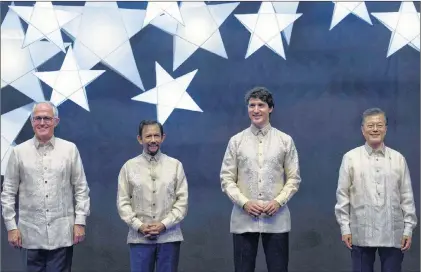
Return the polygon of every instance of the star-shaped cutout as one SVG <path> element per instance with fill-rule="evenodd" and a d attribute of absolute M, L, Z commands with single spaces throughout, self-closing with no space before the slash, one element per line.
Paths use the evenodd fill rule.
<path fill-rule="evenodd" d="M 271 50 L 285 59 L 285 54 L 281 34 L 281 32 L 289 26 L 303 14 L 283 14 L 275 13 L 272 3 L 263 1 L 257 14 L 235 14 L 235 16 L 247 29 L 251 34 L 247 51 L 245 58 L 247 58 L 264 45 L 271 49 Z"/>
<path fill-rule="evenodd" d="M 392 32 L 387 54 L 387 58 L 403 47 L 408 44 L 416 50 L 420 51 L 420 13 L 417 11 L 413 2 L 402 2 L 400 7 L 399 12 L 393 12 L 371 13 L 375 17 Z"/>
<path fill-rule="evenodd" d="M 203 112 L 190 96 L 187 92 L 187 88 L 198 70 L 196 70 L 175 79 L 170 75 L 156 62 L 156 87 L 132 98 L 134 100 L 158 105 L 157 106 L 157 120 L 163 125 L 175 108 L 176 108 L 194 111 Z"/>
<path fill-rule="evenodd" d="M 81 69 L 90 69 L 100 62 L 119 74 L 139 88 L 144 90 L 143 84 L 140 77 L 129 39 L 139 32 L 142 28 L 146 10 L 128 9 L 119 8 L 116 2 L 89 2 L 87 1 L 83 7 L 69 6 L 55 6 L 56 9 L 79 12 L 83 14 L 63 27 L 63 31 L 71 37 L 74 41 L 74 52 L 77 62 Z"/>
<path fill-rule="evenodd" d="M 28 24 L 28 28 L 23 43 L 23 47 L 24 47 L 36 41 L 39 41 L 44 38 L 56 45 L 65 53 L 65 46 L 62 38 L 60 29 L 65 25 L 80 15 L 80 13 L 57 10 L 54 8 L 51 2 L 36 2 L 33 7 L 23 6 L 8 6 Z"/>
<path fill-rule="evenodd" d="M 277 14 L 297 14 L 298 7 L 299 3 L 299 1 L 293 1 L 289 2 L 272 2 L 272 4 Z M 288 45 L 290 44 L 291 37 L 293 28 L 294 22 L 293 22 L 282 31 L 282 33 Z"/>
<path fill-rule="evenodd" d="M 331 23 L 330 27 L 330 31 L 347 16 L 352 13 L 361 19 L 372 25 L 372 23 L 366 6 L 364 2 L 346 2 L 339 1 L 335 2 L 332 2 L 335 4 Z"/>
<path fill-rule="evenodd" d="M 145 27 L 153 20 L 157 17 L 161 16 L 161 15 L 165 14 L 171 17 L 179 23 L 183 25 L 185 25 L 184 24 L 180 11 L 179 7 L 177 2 L 148 2 L 146 13 L 143 25 L 143 29 Z"/>
<path fill-rule="evenodd" d="M 83 108 L 88 111 L 90 111 L 87 97 L 85 87 L 106 71 L 104 70 L 81 70 L 78 65 L 73 54 L 72 47 L 69 47 L 64 61 L 59 71 L 47 72 L 40 72 L 34 73 L 38 78 L 53 88 L 51 98 L 51 102 L 58 106 L 69 99 Z"/>
<path fill-rule="evenodd" d="M 31 103 L 1 115 L 1 175 L 4 175 L 6 169 L 10 154 L 12 150 L 15 145 L 15 141 L 26 122 L 30 115 L 31 114 L 34 103 Z"/>
<path fill-rule="evenodd" d="M 154 19 L 151 24 L 161 29 L 174 36 L 174 49 L 173 72 L 182 64 L 199 48 L 201 48 L 227 59 L 227 56 L 219 29 L 222 24 L 240 3 L 232 3 L 212 5 L 207 5 L 203 2 L 181 2 L 180 12 L 184 22 L 184 26 L 168 15 L 161 16 Z"/>
<path fill-rule="evenodd" d="M 24 40 L 24 32 L 19 18 L 16 13 L 9 9 L 1 25 L 1 45 L 0 49 L 1 53 L 1 88 L 5 87 L 9 85 L 35 101 L 44 101 L 45 97 L 39 81 L 32 73 L 38 67 L 60 52 L 59 48 L 53 44 L 47 41 L 43 41 L 35 42 L 26 47 L 22 48 L 22 44 Z"/>

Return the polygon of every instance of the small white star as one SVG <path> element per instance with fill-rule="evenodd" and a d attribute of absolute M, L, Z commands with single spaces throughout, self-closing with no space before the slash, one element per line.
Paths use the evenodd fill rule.
<path fill-rule="evenodd" d="M 392 32 L 388 49 L 387 58 L 403 47 L 408 44 L 412 47 L 418 51 L 420 51 L 420 13 L 416 11 L 415 5 L 411 2 L 402 2 L 400 7 L 399 12 L 370 13 L 376 18 Z"/>
<path fill-rule="evenodd" d="M 156 87 L 132 98 L 134 100 L 158 105 L 157 106 L 157 118 L 163 125 L 175 108 L 176 108 L 194 111 L 203 112 L 190 96 L 187 92 L 187 88 L 198 70 L 196 70 L 175 79 L 170 76 L 157 62 L 156 65 Z"/>
<path fill-rule="evenodd" d="M 106 71 L 104 70 L 80 70 L 74 58 L 72 47 L 69 47 L 64 61 L 59 71 L 47 72 L 40 72 L 34 73 L 38 78 L 53 88 L 51 100 L 56 106 L 60 105 L 68 99 L 69 99 L 83 108 L 88 111 L 90 111 L 87 97 L 85 87 Z"/>
<path fill-rule="evenodd" d="M 177 2 L 148 2 L 146 13 L 143 25 L 143 29 L 145 27 L 153 20 L 157 17 L 162 16 L 160 15 L 165 14 L 171 17 L 179 23 L 183 25 L 185 25 L 184 24 L 180 11 L 179 7 Z"/>
<path fill-rule="evenodd" d="M 364 2 L 345 2 L 339 1 L 337 2 L 332 2 L 335 4 L 330 29 L 331 30 L 347 16 L 352 13 L 361 19 L 372 25 L 372 23 L 366 6 Z"/>

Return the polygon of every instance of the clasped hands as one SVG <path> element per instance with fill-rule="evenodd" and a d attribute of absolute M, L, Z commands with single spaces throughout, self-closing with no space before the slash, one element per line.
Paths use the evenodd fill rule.
<path fill-rule="evenodd" d="M 257 217 L 264 213 L 270 216 L 274 215 L 278 210 L 280 208 L 280 204 L 275 200 L 273 200 L 265 204 L 261 204 L 257 201 L 247 201 L 245 205 L 243 207 L 246 212 L 251 215 Z"/>
<path fill-rule="evenodd" d="M 166 228 L 164 224 L 160 222 L 156 222 L 158 223 L 148 223 L 142 224 L 139 230 L 144 236 L 144 237 L 152 240 L 157 238 L 157 237 L 161 232 L 165 231 Z"/>

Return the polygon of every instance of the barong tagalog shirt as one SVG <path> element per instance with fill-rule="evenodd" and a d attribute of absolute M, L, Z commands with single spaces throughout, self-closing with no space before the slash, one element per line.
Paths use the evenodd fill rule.
<path fill-rule="evenodd" d="M 79 152 L 75 144 L 57 137 L 53 137 L 44 145 L 34 138 L 15 146 L 11 152 L 4 178 L 3 189 L 1 196 L 2 212 L 7 230 L 20 229 L 22 240 L 22 247 L 28 249 L 43 249 L 50 250 L 73 245 L 73 229 L 75 224 L 86 225 L 86 218 L 90 213 L 90 203 L 89 190 Z M 15 207 L 17 193 L 19 195 L 18 224 L 16 224 L 16 214 Z M 75 199 L 75 207 L 73 199 Z"/>
<path fill-rule="evenodd" d="M 117 208 L 120 216 L 125 223 L 129 226 L 129 230 L 127 238 L 127 243 L 162 243 L 183 241 L 183 237 L 180 225 L 180 222 L 185 218 L 188 208 L 188 186 L 182 163 L 176 159 L 168 156 L 159 151 L 154 157 L 144 152 L 140 155 L 127 161 L 121 169 L 118 179 Z M 157 238 L 152 240 L 145 237 L 139 230 L 142 224 L 160 222 L 164 224 L 166 228 Z"/>
<path fill-rule="evenodd" d="M 367 144 L 356 148 L 346 153 L 343 157 L 339 172 L 339 177 L 337 191 L 337 203 L 334 208 L 337 221 L 340 226 L 342 235 L 352 234 L 352 245 L 375 247 L 392 247 L 401 248 L 401 241 L 404 235 L 410 236 L 417 223 L 410 174 L 405 158 L 398 152 L 384 145 L 380 150 L 374 150 Z"/>
<path fill-rule="evenodd" d="M 301 182 L 298 155 L 293 139 L 288 135 L 268 125 L 261 129 L 253 125 L 230 138 L 223 160 L 220 175 L 222 191 L 227 194 L 234 204 L 231 216 L 230 232 L 235 233 L 255 232 L 262 233 L 278 233 L 289 232 L 291 228 L 290 212 L 288 208 L 287 203 L 298 190 Z M 250 200 L 255 200 L 263 204 L 275 200 L 281 205 L 280 209 L 272 216 L 262 214 L 256 218 L 248 214 L 243 208 L 244 204 Z"/>

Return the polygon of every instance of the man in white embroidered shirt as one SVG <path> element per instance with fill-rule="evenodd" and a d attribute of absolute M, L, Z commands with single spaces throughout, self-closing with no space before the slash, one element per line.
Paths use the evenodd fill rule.
<path fill-rule="evenodd" d="M 246 100 L 251 126 L 231 138 L 228 144 L 223 161 L 220 174 L 222 191 L 227 194 L 234 204 L 231 216 L 230 230 L 233 234 L 234 252 L 234 264 L 236 272 L 254 272 L 260 234 L 262 237 L 262 241 L 268 272 L 288 272 L 289 248 L 289 232 L 291 228 L 290 214 L 287 203 L 298 190 L 301 180 L 299 170 L 298 155 L 292 137 L 272 127 L 269 122 L 269 118 L 274 106 L 272 95 L 266 88 L 257 87 L 246 93 Z"/>
<path fill-rule="evenodd" d="M 384 140 L 387 128 L 387 116 L 381 109 L 373 108 L 365 111 L 362 118 L 362 133 L 366 141 L 365 145 L 353 149 L 344 155 L 339 172 L 339 178 L 336 196 L 337 202 L 335 209 L 336 219 L 341 228 L 342 240 L 351 251 L 353 271 L 358 272 L 373 272 L 376 251 L 378 250 L 382 272 L 400 272 L 405 250 L 410 249 L 412 232 L 417 223 L 413 194 L 409 170 L 403 155 L 396 151 L 384 145 Z"/>
<path fill-rule="evenodd" d="M 75 144 L 54 136 L 54 128 L 59 124 L 58 109 L 50 102 L 42 102 L 35 104 L 30 119 L 36 136 L 16 146 L 11 153 L 5 174 L 1 196 L 2 212 L 8 235 L 8 240 L 11 246 L 23 249 L 25 271 L 62 272 L 71 271 L 73 251 L 73 245 L 84 240 L 86 218 L 90 212 L 90 205 L 89 190 L 79 152 Z M 17 225 L 15 206 L 17 193 L 19 198 L 19 216 Z M 76 203 L 74 208 L 73 197 Z"/>
<path fill-rule="evenodd" d="M 160 146 L 166 137 L 162 126 L 158 121 L 141 121 L 139 126 L 138 141 L 143 147 L 143 153 L 127 161 L 121 169 L 118 179 L 117 206 L 120 217 L 129 227 L 127 242 L 130 248 L 130 263 L 132 272 L 153 272 L 156 264 L 156 272 L 176 272 L 178 268 L 180 246 L 183 239 L 180 223 L 186 215 L 188 206 L 188 186 L 182 163 L 176 159 L 163 154 L 160 150 Z"/>

